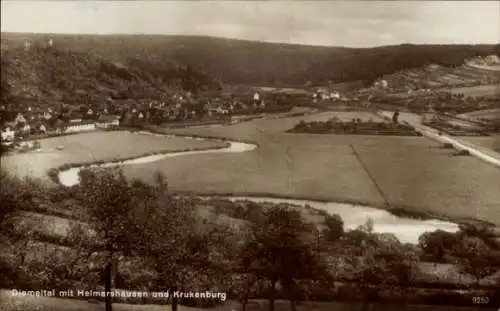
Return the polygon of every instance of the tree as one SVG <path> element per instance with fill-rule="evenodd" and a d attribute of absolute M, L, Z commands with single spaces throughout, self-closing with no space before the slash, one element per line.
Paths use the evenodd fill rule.
<path fill-rule="evenodd" d="M 36 180 L 32 180 L 27 178 L 21 179 L 8 172 L 3 169 L 0 169 L 0 203 L 0 236 L 7 236 L 14 232 L 15 218 L 21 212 L 31 209 L 34 198 L 43 194 L 44 190 L 43 186 Z"/>
<path fill-rule="evenodd" d="M 325 216 L 325 218 L 324 223 L 325 227 L 322 232 L 324 239 L 330 242 L 333 242 L 337 240 L 343 235 L 344 231 L 344 223 L 342 219 L 338 214 L 333 214 L 335 215 L 329 215 Z"/>
<path fill-rule="evenodd" d="M 44 187 L 38 181 L 29 179 L 21 179 L 8 172 L 0 168 L 0 249 L 3 249 L 0 253 L 0 287 L 12 286 L 17 284 L 12 284 L 18 281 L 19 273 L 23 270 L 28 247 L 31 241 L 33 231 L 31 227 L 19 221 L 22 212 L 30 210 L 35 203 L 35 199 L 41 197 L 45 194 Z"/>
<path fill-rule="evenodd" d="M 237 275 L 236 280 L 234 281 L 236 289 L 236 293 L 238 296 L 241 306 L 241 311 L 246 311 L 246 307 L 248 303 L 251 294 L 253 290 L 254 290 L 258 287 L 259 279 L 254 275 L 250 273 L 242 274 Z"/>
<path fill-rule="evenodd" d="M 490 247 L 494 250 L 500 250 L 500 244 L 498 241 L 494 232 L 490 226 L 485 226 L 469 224 L 460 224 L 460 230 L 458 234 L 458 239 L 462 237 L 476 237 L 482 240 L 486 245 Z"/>
<path fill-rule="evenodd" d="M 1 60 L 1 69 L 0 90 L 0 105 L 6 105 L 10 104 L 13 99 L 12 93 L 11 90 L 11 86 L 7 78 L 7 74 L 6 69 L 10 66 L 11 62 L 5 55 L 2 55 Z"/>
<path fill-rule="evenodd" d="M 381 234 L 373 233 L 373 225 L 369 220 L 367 223 L 355 230 L 350 231 L 346 236 L 351 243 L 345 245 L 349 252 L 349 258 L 354 269 L 354 276 L 356 280 L 363 297 L 364 308 L 366 309 L 370 303 L 379 299 L 379 290 L 384 286 L 388 285 L 401 288 L 406 291 L 411 288 L 414 283 L 415 277 L 418 271 L 418 256 L 414 248 L 400 242 L 397 237 L 391 234 Z"/>
<path fill-rule="evenodd" d="M 380 234 L 378 237 L 379 245 L 376 251 L 376 257 L 382 260 L 386 266 L 386 269 L 388 273 L 387 278 L 387 282 L 408 291 L 414 284 L 415 278 L 418 271 L 419 258 L 415 248 L 410 244 L 402 244 L 395 235 L 389 234 Z"/>
<path fill-rule="evenodd" d="M 437 262 L 445 262 L 445 255 L 453 250 L 454 247 L 458 241 L 456 234 L 441 230 L 437 230 L 433 232 L 426 232 L 422 234 L 419 238 L 419 246 L 429 258 L 431 260 Z"/>
<path fill-rule="evenodd" d="M 111 292 L 112 284 L 112 270 L 117 267 L 120 256 L 124 254 L 130 254 L 136 246 L 134 238 L 140 234 L 139 228 L 135 222 L 136 215 L 140 212 L 139 208 L 150 201 L 151 197 L 146 187 L 139 183 L 132 185 L 125 179 L 122 169 L 87 169 L 80 172 L 80 183 L 77 196 L 88 216 L 87 220 L 91 230 L 95 233 L 93 237 L 94 245 L 89 245 L 106 252 L 106 261 L 104 269 L 105 275 L 105 293 Z M 112 311 L 111 295 L 106 294 L 105 302 L 107 311 Z"/>
<path fill-rule="evenodd" d="M 89 236 L 88 227 L 76 221 L 70 221 L 69 229 L 65 238 L 61 241 L 63 245 L 71 245 L 71 248 L 46 248 L 41 258 L 33 260 L 29 263 L 29 274 L 36 276 L 35 282 L 41 287 L 49 287 L 60 290 L 64 290 L 73 287 L 76 280 L 78 283 L 83 281 L 88 284 L 97 281 L 96 277 L 91 273 L 91 267 L 93 260 L 89 260 L 94 253 L 92 247 L 89 247 Z"/>
<path fill-rule="evenodd" d="M 211 226 L 197 217 L 196 210 L 192 200 L 188 198 L 175 197 L 169 193 L 167 185 L 162 175 L 157 175 L 157 185 L 153 188 L 155 197 L 148 209 L 148 214 L 141 218 L 141 215 L 137 215 L 136 221 L 141 229 L 140 241 L 136 244 L 144 246 L 140 251 L 152 265 L 157 274 L 156 285 L 162 289 L 168 289 L 171 293 L 188 288 L 192 291 L 197 285 L 192 282 L 202 281 L 204 275 L 208 279 L 207 275 L 213 278 L 212 283 L 217 282 L 217 276 L 213 272 L 217 269 L 212 266 L 210 259 L 213 251 L 217 249 L 217 243 L 221 238 L 219 229 Z M 172 310 L 176 311 L 180 302 L 177 297 L 172 297 Z"/>
<path fill-rule="evenodd" d="M 493 266 L 491 261 L 492 257 L 491 254 L 492 252 L 486 243 L 479 238 L 475 237 L 468 237 L 461 240 L 457 250 L 460 260 L 461 267 L 463 272 L 473 275 L 476 282 L 475 286 L 479 286 L 481 279 L 490 275 L 494 272 Z"/>
<path fill-rule="evenodd" d="M 278 283 L 282 285 L 284 291 L 290 301 L 291 309 L 295 310 L 301 290 L 298 281 L 305 279 L 322 279 L 326 281 L 330 281 L 326 266 L 321 261 L 317 253 L 311 246 L 313 229 L 303 221 L 300 212 L 291 209 L 285 205 L 281 205 L 274 208 L 265 210 L 262 221 L 251 225 L 246 240 L 239 253 L 240 257 L 240 267 L 245 270 L 244 272 L 253 274 L 259 279 L 269 283 L 269 310 L 273 311 L 276 297 Z"/>

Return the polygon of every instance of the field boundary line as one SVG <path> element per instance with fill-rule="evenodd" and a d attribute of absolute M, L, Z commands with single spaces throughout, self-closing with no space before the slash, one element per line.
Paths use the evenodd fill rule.
<path fill-rule="evenodd" d="M 378 192 L 384 201 L 385 204 L 387 208 L 390 208 L 391 206 L 387 198 L 383 192 L 381 188 L 364 163 L 352 144 L 348 145 L 350 146 L 356 158 L 372 182 L 375 186 Z"/>
<path fill-rule="evenodd" d="M 456 149 L 460 151 L 465 150 L 475 157 L 487 163 L 500 168 L 500 155 L 496 152 L 488 148 L 483 148 L 472 143 L 459 140 L 446 135 L 442 135 L 436 134 L 432 131 L 427 128 L 421 127 L 420 130 L 423 135 L 428 138 L 435 141 L 443 143 L 451 143 L 454 147 Z M 480 150 L 483 149 L 484 151 Z"/>
<path fill-rule="evenodd" d="M 406 124 L 414 128 L 414 130 L 421 133 L 423 137 L 441 143 L 451 143 L 456 150 L 460 151 L 464 150 L 468 151 L 471 155 L 481 160 L 498 168 L 500 168 L 500 153 L 497 152 L 489 148 L 478 146 L 471 142 L 467 142 L 463 141 L 458 138 L 452 138 L 451 136 L 440 134 L 438 130 L 434 129 L 431 127 L 421 124 L 420 121 L 411 120 L 401 120 Z M 390 111 L 380 111 L 380 113 L 387 116 Z M 399 119 L 404 119 L 405 117 L 403 114 Z"/>

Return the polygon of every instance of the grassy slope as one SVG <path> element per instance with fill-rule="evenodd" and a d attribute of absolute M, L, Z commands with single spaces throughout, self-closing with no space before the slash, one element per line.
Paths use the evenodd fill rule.
<path fill-rule="evenodd" d="M 42 178 L 46 176 L 48 170 L 61 165 L 69 163 L 89 163 L 98 160 L 114 160 L 128 158 L 154 152 L 183 150 L 189 148 L 211 148 L 224 146 L 224 143 L 209 141 L 188 140 L 183 138 L 173 137 L 162 137 L 147 135 L 136 134 L 124 131 L 114 132 L 95 132 L 51 138 L 40 140 L 42 151 L 37 153 L 16 154 L 2 159 L 2 166 L 7 168 L 16 170 L 23 175 L 29 173 L 34 177 Z M 59 146 L 64 146 L 63 150 L 55 150 Z"/>
<path fill-rule="evenodd" d="M 55 44 L 59 48 L 93 53 L 122 63 L 146 66 L 166 67 L 186 63 L 201 68 L 211 75 L 227 83 L 236 84 L 270 85 L 275 84 L 303 84 L 308 81 L 324 84 L 330 80 L 334 82 L 342 82 L 360 80 L 372 80 L 382 75 L 431 63 L 447 65 L 461 65 L 465 59 L 478 55 L 500 54 L 500 45 L 479 45 L 475 46 L 459 45 L 450 46 L 442 45 L 427 46 L 409 45 L 392 46 L 367 49 L 351 49 L 335 47 L 317 47 L 298 45 L 266 43 L 208 37 L 186 36 L 149 36 L 141 35 L 87 36 L 55 35 Z M 24 39 L 43 40 L 44 35 L 2 33 L 2 39 L 12 45 L 22 46 Z"/>
<path fill-rule="evenodd" d="M 450 91 L 454 93 L 464 93 L 470 96 L 491 96 L 499 93 L 499 89 L 500 73 L 495 71 L 472 68 L 465 65 L 449 67 L 439 66 L 431 68 L 433 66 L 428 66 L 413 68 L 381 77 L 387 80 L 390 87 L 397 89 L 396 93 L 403 92 L 399 95 L 408 96 L 406 87 L 419 88 L 431 88 L 437 91 Z M 470 86 L 480 82 L 482 85 L 478 86 Z M 416 96 L 414 92 L 413 96 Z"/>

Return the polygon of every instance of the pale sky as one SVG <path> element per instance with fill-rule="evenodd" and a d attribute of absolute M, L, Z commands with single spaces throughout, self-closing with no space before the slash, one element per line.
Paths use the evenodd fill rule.
<path fill-rule="evenodd" d="M 406 43 L 500 43 L 500 2 L 496 1 L 307 1 L 116 1 L 47 1 L 1 0 L 1 32 L 22 32 L 88 34 L 147 34 L 204 35 L 251 40 L 336 46 L 365 47 Z"/>

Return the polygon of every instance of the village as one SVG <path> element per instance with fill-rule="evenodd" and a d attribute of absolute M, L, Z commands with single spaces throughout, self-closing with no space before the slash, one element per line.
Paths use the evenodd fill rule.
<path fill-rule="evenodd" d="M 278 92 L 268 92 L 263 95 L 258 92 L 236 96 L 227 93 L 213 99 L 205 98 L 194 98 L 191 93 L 175 94 L 168 100 L 150 100 L 116 99 L 108 98 L 106 103 L 81 104 L 77 106 L 70 106 L 62 103 L 39 105 L 32 105 L 28 102 L 20 103 L 14 107 L 0 106 L 2 129 L 2 142 L 9 143 L 15 140 L 27 139 L 35 135 L 51 134 L 52 135 L 76 133 L 101 129 L 110 129 L 122 126 L 134 127 L 149 124 L 184 124 L 188 123 L 203 124 L 219 123 L 234 124 L 243 116 L 253 116 L 265 113 L 276 113 L 289 111 L 293 106 L 299 102 L 303 104 L 316 104 L 339 101 L 347 102 L 351 100 L 340 96 L 338 92 L 330 92 L 325 88 L 319 88 L 306 97 L 302 94 L 282 94 Z"/>
<path fill-rule="evenodd" d="M 75 100 L 43 100 L 36 98 L 17 99 L 0 106 L 0 117 L 2 146 L 12 146 L 15 141 L 23 141 L 55 136 L 98 130 L 109 130 L 128 127 L 137 127 L 148 125 L 182 126 L 218 124 L 233 124 L 243 120 L 270 113 L 281 113 L 290 111 L 294 106 L 330 104 L 334 102 L 345 103 L 352 100 L 346 96 L 341 96 L 339 92 L 330 87 L 269 88 L 263 87 L 245 87 L 241 89 L 234 89 L 193 93 L 185 90 L 151 95 L 146 98 L 134 98 L 117 91 L 104 99 L 97 99 L 79 90 L 75 90 Z M 37 43 L 35 47 L 32 41 L 24 40 L 24 52 L 29 53 L 37 46 L 42 44 L 44 49 L 52 48 L 55 42 L 52 38 L 46 38 L 45 43 Z"/>

